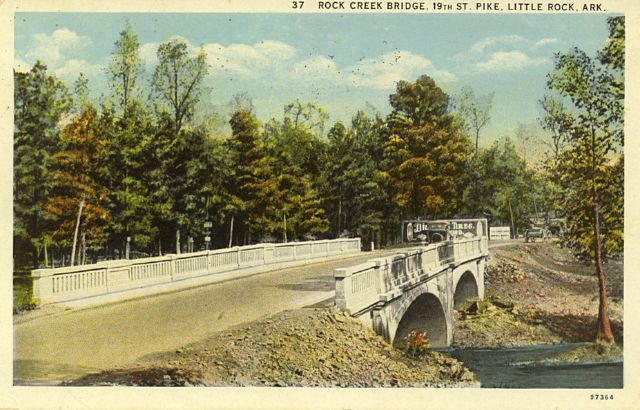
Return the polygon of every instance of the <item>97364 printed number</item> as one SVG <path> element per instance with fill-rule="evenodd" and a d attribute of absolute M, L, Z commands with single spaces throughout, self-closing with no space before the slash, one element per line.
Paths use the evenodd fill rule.
<path fill-rule="evenodd" d="M 613 400 L 614 398 L 613 394 L 591 394 L 590 397 L 591 400 Z"/>

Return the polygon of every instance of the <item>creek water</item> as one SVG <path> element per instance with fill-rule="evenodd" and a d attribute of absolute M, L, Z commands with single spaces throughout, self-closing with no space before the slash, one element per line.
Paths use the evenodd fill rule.
<path fill-rule="evenodd" d="M 559 345 L 540 345 L 521 347 L 485 349 L 466 348 L 462 349 L 450 348 L 438 350 L 462 361 L 476 376 L 483 388 L 597 388 L 601 389 L 614 388 L 623 388 L 623 363 L 621 359 L 603 363 L 581 362 L 568 364 L 538 362 L 552 355 L 566 351 L 580 344 L 561 344 Z"/>

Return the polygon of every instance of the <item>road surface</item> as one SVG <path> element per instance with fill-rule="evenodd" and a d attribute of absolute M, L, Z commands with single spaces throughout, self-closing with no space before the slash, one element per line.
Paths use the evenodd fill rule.
<path fill-rule="evenodd" d="M 52 315 L 35 312 L 16 319 L 14 325 L 14 384 L 56 384 L 94 371 L 133 364 L 140 357 L 156 352 L 171 350 L 206 337 L 215 332 L 287 309 L 311 305 L 334 297 L 335 291 L 333 272 L 335 268 L 353 265 L 394 251 L 364 253 L 357 256 L 274 271 L 186 290 L 86 309 L 59 312 Z"/>

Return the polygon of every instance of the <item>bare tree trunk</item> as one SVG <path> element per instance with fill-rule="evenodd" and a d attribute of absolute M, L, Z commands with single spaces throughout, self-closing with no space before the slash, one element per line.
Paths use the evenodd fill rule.
<path fill-rule="evenodd" d="M 74 235 L 72 250 L 70 264 L 70 266 L 74 266 L 76 248 L 77 244 L 77 240 L 82 212 L 85 202 L 85 195 L 83 194 L 82 198 L 79 205 L 79 209 L 77 217 L 76 225 Z"/>
<path fill-rule="evenodd" d="M 517 235 L 516 234 L 514 220 L 512 208 L 511 201 L 511 199 L 509 199 L 509 207 L 511 219 L 511 223 L 513 232 L 513 238 L 516 239 L 517 239 Z"/>
<path fill-rule="evenodd" d="M 81 246 L 82 251 L 81 256 L 81 263 L 82 265 L 86 264 L 86 234 L 84 231 L 82 235 Z"/>
<path fill-rule="evenodd" d="M 234 219 L 234 215 L 232 215 L 230 223 L 230 227 L 229 240 L 228 246 L 229 248 L 232 247 L 233 237 Z"/>
<path fill-rule="evenodd" d="M 287 243 L 287 228 L 286 215 L 283 211 L 283 235 L 284 243 Z"/>
<path fill-rule="evenodd" d="M 178 228 L 176 231 L 176 254 L 180 254 L 180 231 Z"/>

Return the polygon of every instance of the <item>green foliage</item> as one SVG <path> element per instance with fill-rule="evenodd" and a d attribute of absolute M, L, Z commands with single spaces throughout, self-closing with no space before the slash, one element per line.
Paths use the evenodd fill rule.
<path fill-rule="evenodd" d="M 361 110 L 354 115 L 349 130 L 340 121 L 332 127 L 328 134 L 329 141 L 325 155 L 324 168 L 321 177 L 321 188 L 324 205 L 333 235 L 337 236 L 346 231 L 361 237 L 367 242 L 385 230 L 385 205 L 389 202 L 380 180 L 380 163 L 382 159 L 382 153 L 384 129 L 384 121 L 380 116 L 370 117 Z"/>
<path fill-rule="evenodd" d="M 139 54 L 139 42 L 137 34 L 134 32 L 129 22 L 127 21 L 124 28 L 115 44 L 115 48 L 112 54 L 111 62 L 108 67 L 107 73 L 110 81 L 110 85 L 119 102 L 122 109 L 122 115 L 127 116 L 130 102 L 136 89 L 136 83 L 138 78 L 142 71 L 142 61 Z"/>
<path fill-rule="evenodd" d="M 67 89 L 62 82 L 47 74 L 47 67 L 39 61 L 26 73 L 14 72 L 15 85 L 14 92 L 15 109 L 14 116 L 14 242 L 18 263 L 24 263 L 28 257 L 34 268 L 38 263 L 38 254 L 32 241 L 39 241 L 46 233 L 48 223 L 45 218 L 44 206 L 52 188 L 52 179 L 51 174 L 52 158 L 60 148 L 58 137 L 59 130 L 58 125 L 63 115 L 68 112 L 71 102 Z"/>
<path fill-rule="evenodd" d="M 621 209 L 623 209 L 622 158 L 616 155 L 616 140 L 623 140 L 621 119 L 616 112 L 624 102 L 620 98 L 612 104 L 611 85 L 617 74 L 577 48 L 570 52 L 556 54 L 556 70 L 549 74 L 548 86 L 571 104 L 571 109 L 563 112 L 547 112 L 547 121 L 554 121 L 567 129 L 566 136 L 567 146 L 560 154 L 556 171 L 562 190 L 561 208 L 567 213 L 568 223 L 566 243 L 574 249 L 579 257 L 596 262 L 596 240 L 603 244 L 602 257 L 615 255 L 622 250 L 623 232 Z M 597 238 L 595 232 L 596 224 L 601 236 Z M 604 195 L 611 190 L 617 195 Z M 614 187 L 610 186 L 612 182 L 619 183 Z"/>
<path fill-rule="evenodd" d="M 478 157 L 471 160 L 469 168 L 473 179 L 478 183 L 469 185 L 465 193 L 465 203 L 470 213 L 477 212 L 488 215 L 492 221 L 511 224 L 513 219 L 514 229 L 521 231 L 529 227 L 528 215 L 534 212 L 533 203 L 542 190 L 539 180 L 535 179 L 535 174 L 528 168 L 526 163 L 517 152 L 516 148 L 511 139 L 507 138 L 500 142 L 495 142 L 490 148 L 480 150 Z"/>
<path fill-rule="evenodd" d="M 464 87 L 458 99 L 457 106 L 459 114 L 469 134 L 473 133 L 475 137 L 475 153 L 478 154 L 478 148 L 480 131 L 490 122 L 490 113 L 493 103 L 494 93 L 481 96 L 476 96 L 475 91 L 469 87 Z"/>
<path fill-rule="evenodd" d="M 202 82 L 207 73 L 206 53 L 202 50 L 192 57 L 186 42 L 182 39 L 172 39 L 160 45 L 157 52 L 159 62 L 154 72 L 152 80 L 152 87 L 155 94 L 159 112 L 170 114 L 173 122 L 174 134 L 177 137 L 185 121 L 187 121 L 193 116 L 195 107 L 200 98 Z"/>
<path fill-rule="evenodd" d="M 237 230 L 243 243 L 247 243 L 261 234 L 271 235 L 277 231 L 279 225 L 278 221 L 282 216 L 277 202 L 280 196 L 273 170 L 273 157 L 268 155 L 265 144 L 260 135 L 259 123 L 251 111 L 244 109 L 234 113 L 230 121 L 232 132 L 231 138 L 226 142 L 235 173 L 229 178 L 227 188 L 232 198 L 231 203 L 233 207 L 231 214 L 236 215 Z"/>
<path fill-rule="evenodd" d="M 610 38 L 598 59 L 591 58 L 583 51 L 576 48 L 569 52 L 556 54 L 555 70 L 548 75 L 548 88 L 570 102 L 569 111 L 564 116 L 570 120 L 570 129 L 567 135 L 567 147 L 562 151 L 558 163 L 558 173 L 563 194 L 561 204 L 567 215 L 568 228 L 565 242 L 573 249 L 577 256 L 593 262 L 599 282 L 599 310 L 596 335 L 597 343 L 613 344 L 614 340 L 608 316 L 606 285 L 603 260 L 623 251 L 623 211 L 624 207 L 623 158 L 618 152 L 624 142 L 624 18 L 609 18 Z"/>

